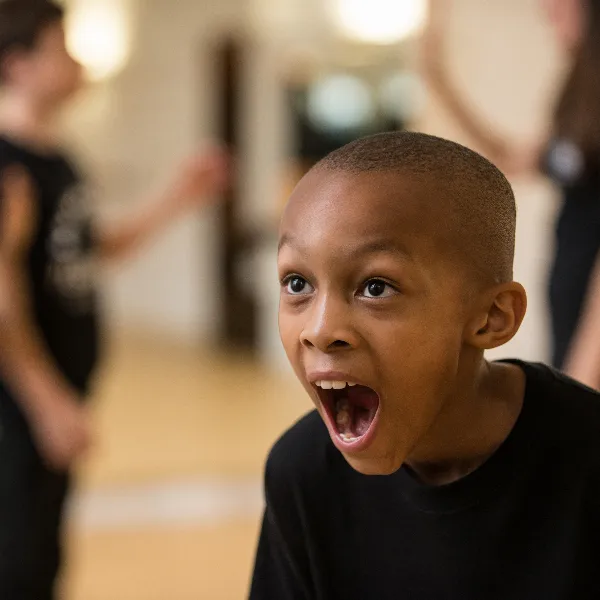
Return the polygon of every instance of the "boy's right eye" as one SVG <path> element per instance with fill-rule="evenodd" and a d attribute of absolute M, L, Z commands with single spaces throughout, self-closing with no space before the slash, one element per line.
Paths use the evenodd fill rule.
<path fill-rule="evenodd" d="M 302 295 L 309 294 L 314 291 L 312 287 L 303 277 L 296 275 L 292 275 L 284 279 L 283 283 L 285 287 L 286 292 L 291 295 Z"/>

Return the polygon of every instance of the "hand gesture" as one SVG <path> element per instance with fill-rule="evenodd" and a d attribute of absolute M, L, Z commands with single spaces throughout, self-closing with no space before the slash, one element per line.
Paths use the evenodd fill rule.
<path fill-rule="evenodd" d="M 49 467 L 59 471 L 68 470 L 76 460 L 86 452 L 91 444 L 91 434 L 88 414 L 86 409 L 75 396 L 68 393 L 58 392 L 49 397 L 31 420 L 32 434 L 37 447 L 43 459 Z"/>
<path fill-rule="evenodd" d="M 183 209 L 203 206 L 216 199 L 226 188 L 230 179 L 229 159 L 223 150 L 213 149 L 192 156 L 185 160 L 181 166 L 168 196 L 175 205 Z"/>

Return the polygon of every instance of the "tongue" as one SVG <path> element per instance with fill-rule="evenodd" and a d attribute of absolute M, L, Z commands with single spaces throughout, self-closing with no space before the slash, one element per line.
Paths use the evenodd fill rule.
<path fill-rule="evenodd" d="M 374 417 L 375 413 L 374 409 L 368 411 L 360 408 L 356 408 L 354 414 L 354 422 L 353 426 L 354 434 L 359 437 L 366 434 Z"/>

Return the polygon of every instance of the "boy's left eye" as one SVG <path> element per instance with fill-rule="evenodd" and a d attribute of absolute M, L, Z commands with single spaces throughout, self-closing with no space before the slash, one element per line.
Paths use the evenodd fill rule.
<path fill-rule="evenodd" d="M 309 294 L 314 291 L 312 287 L 303 277 L 296 275 L 291 275 L 284 279 L 283 284 L 287 293 L 295 296 Z"/>
<path fill-rule="evenodd" d="M 391 285 L 380 279 L 373 279 L 366 282 L 362 290 L 362 296 L 369 298 L 385 298 L 393 295 L 397 292 Z"/>

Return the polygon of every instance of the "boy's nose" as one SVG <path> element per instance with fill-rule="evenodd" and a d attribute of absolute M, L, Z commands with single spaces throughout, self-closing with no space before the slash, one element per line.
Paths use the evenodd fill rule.
<path fill-rule="evenodd" d="M 357 336 L 353 330 L 349 313 L 349 308 L 341 302 L 337 302 L 324 298 L 321 302 L 315 303 L 314 307 L 310 312 L 309 317 L 301 333 L 300 338 L 302 345 L 308 348 L 316 348 L 323 352 L 329 352 L 355 348 L 357 343 Z"/>

